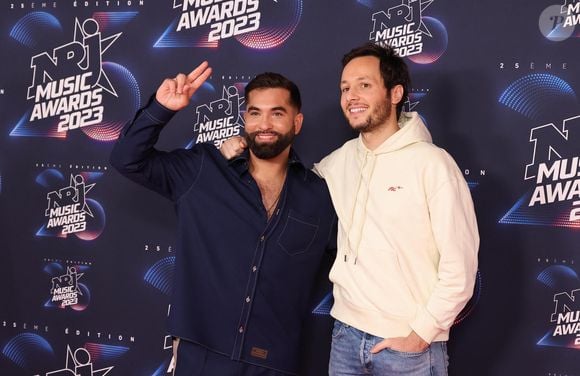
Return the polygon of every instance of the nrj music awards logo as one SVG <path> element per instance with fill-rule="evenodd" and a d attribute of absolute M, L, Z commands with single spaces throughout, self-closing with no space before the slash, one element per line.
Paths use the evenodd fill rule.
<path fill-rule="evenodd" d="M 209 31 L 207 41 L 212 42 L 257 30 L 260 26 L 261 13 L 259 11 L 260 0 L 186 0 L 181 4 L 174 2 L 174 7 L 179 7 L 181 14 L 176 29 L 177 32 L 193 28 L 208 25 Z"/>
<path fill-rule="evenodd" d="M 548 40 L 556 42 L 564 41 L 572 36 L 580 37 L 579 33 L 575 33 L 575 29 L 578 24 L 580 24 L 580 0 L 564 0 L 564 5 L 551 5 L 544 9 L 539 18 L 539 28 L 541 32 Z"/>
<path fill-rule="evenodd" d="M 391 0 L 384 2 L 379 2 L 372 0 L 357 0 L 362 4 L 374 9 L 379 5 L 382 9 L 371 14 L 372 25 L 369 40 L 384 46 L 392 46 L 401 57 L 408 57 L 411 61 L 421 64 L 431 64 L 440 58 L 447 48 L 448 38 L 446 29 L 440 21 L 434 18 L 424 16 L 424 11 L 436 0 Z"/>
<path fill-rule="evenodd" d="M 580 115 L 563 120 L 559 126 L 553 123 L 542 125 L 531 129 L 529 139 L 531 152 L 530 162 L 525 166 L 524 180 L 531 182 L 531 192 L 526 193 L 501 219 L 499 223 L 510 223 L 580 228 L 580 157 L 577 150 L 580 140 Z"/>
<path fill-rule="evenodd" d="M 558 340 L 562 339 L 562 345 L 566 347 L 572 347 L 580 349 L 580 288 L 569 292 L 561 292 L 554 295 L 554 313 L 550 316 L 550 321 L 554 326 L 551 336 L 553 341 L 559 342 Z"/>
<path fill-rule="evenodd" d="M 32 56 L 30 61 L 31 79 L 26 98 L 32 107 L 20 120 L 11 132 L 11 136 L 36 136 L 66 138 L 67 132 L 81 130 L 91 138 L 101 141 L 111 141 L 117 139 L 123 124 L 131 117 L 131 112 L 138 108 L 140 100 L 139 88 L 132 74 L 125 68 L 116 63 L 103 61 L 105 54 L 111 51 L 114 44 L 122 34 L 121 32 L 105 35 L 102 29 L 130 21 L 135 14 L 124 11 L 114 22 L 109 22 L 113 17 L 108 13 L 101 13 L 83 21 L 75 19 L 72 40 Z M 38 33 L 31 30 L 37 24 L 53 25 L 62 29 L 59 21 L 54 17 L 43 12 L 35 12 L 19 20 L 10 34 L 14 39 L 29 47 L 25 42 Z M 50 34 L 50 29 L 42 31 Z M 45 19 L 52 22 L 46 24 Z"/>
<path fill-rule="evenodd" d="M 46 194 L 47 205 L 44 211 L 45 222 L 36 236 L 53 236 L 66 238 L 70 233 L 83 240 L 94 240 L 101 234 L 104 228 L 105 218 L 103 207 L 95 200 L 88 197 L 88 193 L 92 191 L 96 184 L 89 182 L 99 178 L 103 174 L 98 172 L 70 174 L 68 185 L 62 186 L 64 175 L 56 169 L 50 169 L 44 171 L 36 177 L 36 182 L 46 188 L 59 184 L 57 188 L 50 191 Z"/>
<path fill-rule="evenodd" d="M 533 179 L 535 186 L 528 204 L 529 207 L 558 203 L 563 203 L 569 205 L 567 218 L 561 218 L 565 221 L 575 222 L 575 226 L 580 227 L 580 172 L 579 157 L 575 147 L 580 141 L 580 115 L 563 120 L 561 128 L 551 123 L 534 128 L 530 132 L 530 140 L 534 149 L 531 163 L 526 166 L 524 179 L 528 180 Z"/>
<path fill-rule="evenodd" d="M 212 142 L 218 149 L 224 141 L 231 137 L 240 135 L 244 126 L 242 111 L 245 101 L 243 96 L 239 96 L 243 84 L 235 84 L 230 86 L 223 86 L 222 93 L 222 97 L 209 103 L 197 106 L 196 109 L 194 129 L 197 133 L 197 135 L 188 146 L 189 147 L 194 144 L 206 142 Z"/>
<path fill-rule="evenodd" d="M 86 195 L 96 184 L 85 184 L 84 177 L 80 174 L 75 176 L 71 174 L 69 186 L 47 193 L 48 206 L 45 211 L 45 216 L 49 218 L 45 229 L 60 228 L 63 235 L 85 231 L 87 226 L 87 216 L 94 217 L 86 200 Z"/>
<path fill-rule="evenodd" d="M 511 209 L 500 219 L 500 223 L 512 224 L 541 225 L 555 227 L 580 228 L 580 154 L 578 150 L 580 143 L 580 115 L 565 117 L 561 119 L 550 121 L 554 112 L 569 113 L 577 110 L 577 100 L 576 95 L 568 83 L 556 76 L 548 74 L 532 74 L 517 80 L 506 89 L 499 98 L 500 103 L 540 125 L 530 129 L 527 141 L 529 146 L 529 155 L 523 169 L 523 179 L 529 187 L 527 192 L 523 194 Z"/>
<path fill-rule="evenodd" d="M 167 28 L 153 47 L 217 47 L 221 41 L 233 38 L 246 47 L 257 49 L 267 49 L 277 47 L 286 41 L 294 32 L 301 18 L 303 7 L 302 0 L 174 0 L 173 7 L 178 13 L 177 17 Z"/>
<path fill-rule="evenodd" d="M 100 35 L 98 23 L 93 19 L 87 19 L 81 24 L 76 18 L 74 38 L 72 42 L 54 48 L 50 54 L 46 52 L 33 56 L 30 65 L 33 72 L 31 85 L 28 89 L 27 99 L 35 101 L 29 120 L 31 122 L 57 117 L 57 132 L 63 132 L 103 122 L 104 107 L 103 102 L 103 91 L 117 97 L 117 93 L 102 68 L 102 55 L 119 37 L 121 33 L 104 38 Z"/>
<path fill-rule="evenodd" d="M 580 288 L 567 288 L 573 286 L 579 286 L 580 279 L 574 269 L 569 266 L 563 265 L 554 265 L 547 268 L 540 273 L 536 279 L 552 292 L 550 296 L 552 309 L 549 315 L 548 328 L 543 337 L 536 343 L 541 346 L 565 347 L 580 350 Z"/>
<path fill-rule="evenodd" d="M 51 278 L 50 300 L 44 305 L 47 307 L 52 307 L 65 308 L 69 307 L 77 311 L 81 311 L 87 308 L 90 298 L 88 288 L 79 281 L 84 274 L 81 271 L 81 266 L 67 266 L 64 274 L 59 273 L 54 277 Z M 55 272 L 63 267 L 59 264 L 55 263 L 50 263 L 45 269 L 46 272 Z"/>

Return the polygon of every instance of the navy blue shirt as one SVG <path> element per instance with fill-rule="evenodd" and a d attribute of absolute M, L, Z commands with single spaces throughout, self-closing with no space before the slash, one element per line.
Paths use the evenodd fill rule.
<path fill-rule="evenodd" d="M 132 180 L 163 195 L 175 203 L 178 219 L 178 241 L 169 324 L 170 334 L 199 344 L 231 358 L 293 374 L 298 370 L 299 344 L 303 320 L 309 312 L 309 299 L 318 269 L 325 252 L 336 249 L 336 218 L 326 183 L 304 166 L 291 150 L 286 179 L 275 212 L 269 220 L 257 184 L 248 171 L 248 153 L 228 162 L 212 144 L 199 144 L 188 150 L 183 149 L 167 152 L 156 150 L 154 146 L 164 125 L 175 114 L 152 99 L 124 129 L 112 152 L 111 163 L 121 173 Z"/>

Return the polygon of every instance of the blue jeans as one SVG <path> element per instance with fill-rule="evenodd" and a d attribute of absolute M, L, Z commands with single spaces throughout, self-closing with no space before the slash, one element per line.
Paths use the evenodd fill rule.
<path fill-rule="evenodd" d="M 383 339 L 366 333 L 336 320 L 333 328 L 329 370 L 329 376 L 353 376 L 358 375 L 393 376 L 403 375 L 408 376 L 447 376 L 448 360 L 446 342 L 433 342 L 424 352 L 414 353 L 401 352 L 390 349 L 385 349 L 376 354 L 371 354 L 370 350 Z"/>

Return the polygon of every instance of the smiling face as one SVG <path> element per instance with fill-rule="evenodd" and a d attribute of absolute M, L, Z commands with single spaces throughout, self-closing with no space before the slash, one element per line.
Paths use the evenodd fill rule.
<path fill-rule="evenodd" d="M 340 86 L 341 92 L 341 106 L 344 114 L 352 128 L 362 133 L 370 132 L 386 125 L 393 112 L 393 107 L 390 98 L 389 91 L 385 88 L 383 79 L 380 72 L 379 65 L 379 58 L 372 56 L 363 56 L 352 59 L 343 69 Z"/>
<path fill-rule="evenodd" d="M 251 152 L 257 157 L 261 159 L 270 159 L 279 155 L 283 152 L 288 152 L 295 135 L 299 133 L 302 123 L 302 115 L 295 106 L 291 105 L 289 91 L 282 88 L 259 88 L 251 91 L 247 98 L 247 108 L 244 116 L 245 122 L 245 137 Z"/>

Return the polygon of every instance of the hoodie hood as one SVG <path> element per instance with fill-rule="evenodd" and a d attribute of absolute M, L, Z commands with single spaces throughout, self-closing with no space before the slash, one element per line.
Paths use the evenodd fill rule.
<path fill-rule="evenodd" d="M 377 155 L 396 151 L 418 142 L 425 142 L 432 143 L 432 138 L 428 130 L 417 112 L 402 112 L 398 121 L 399 130 L 382 143 L 382 144 L 372 152 Z M 362 135 L 359 135 L 358 140 L 358 148 L 363 150 L 368 151 L 362 139 Z"/>

